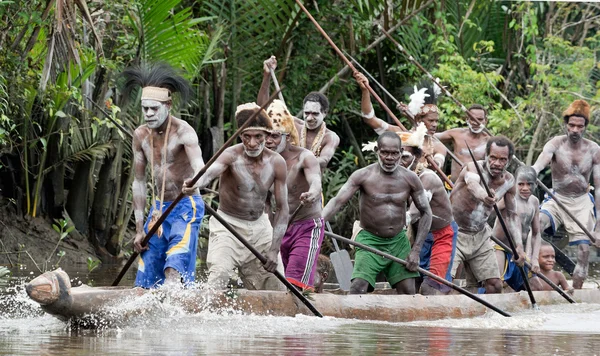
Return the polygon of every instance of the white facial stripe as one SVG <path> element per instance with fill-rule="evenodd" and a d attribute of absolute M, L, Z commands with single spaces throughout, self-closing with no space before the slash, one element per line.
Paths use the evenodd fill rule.
<path fill-rule="evenodd" d="M 288 136 L 286 135 L 282 135 L 281 140 L 279 144 L 275 149 L 276 152 L 279 153 L 283 152 L 284 148 L 285 149 L 287 141 L 286 137 Z"/>
<path fill-rule="evenodd" d="M 244 145 L 244 151 L 247 156 L 254 158 L 259 156 L 263 151 L 265 146 L 265 142 L 263 141 L 259 146 L 257 150 L 255 151 L 248 151 L 246 147 Z"/>
<path fill-rule="evenodd" d="M 382 170 L 389 173 L 394 172 L 398 167 L 400 163 L 400 161 L 397 161 L 394 166 L 393 168 L 389 168 L 385 167 L 383 161 L 382 161 L 380 156 L 378 154 L 378 162 Z"/>
<path fill-rule="evenodd" d="M 169 108 L 167 104 L 156 100 L 149 99 L 145 99 L 141 102 L 144 115 L 144 119 L 150 129 L 155 129 L 159 127 L 164 123 L 167 118 L 169 114 Z"/>
<path fill-rule="evenodd" d="M 485 128 L 485 125 L 482 124 L 478 130 L 474 130 L 469 120 L 467 120 L 467 124 L 471 132 L 477 134 L 481 133 Z"/>

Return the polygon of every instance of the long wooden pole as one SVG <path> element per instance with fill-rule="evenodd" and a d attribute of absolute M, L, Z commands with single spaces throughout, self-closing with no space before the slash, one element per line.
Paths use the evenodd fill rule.
<path fill-rule="evenodd" d="M 269 72 L 275 88 L 278 93 L 279 91 L 279 98 L 287 108 L 287 106 L 280 88 L 278 80 L 272 68 L 270 66 L 269 68 Z"/>
<path fill-rule="evenodd" d="M 235 132 L 211 158 L 191 180 L 192 185 L 196 183 L 200 178 L 216 160 L 224 151 L 241 133 L 261 111 L 268 106 L 280 91 L 276 91 L 261 107 L 261 108 L 251 115 L 249 119 Z M 182 191 L 163 213 L 145 236 L 141 244 L 142 246 L 146 245 L 177 204 L 186 196 Z M 133 263 L 140 253 L 134 252 L 124 266 L 119 274 L 113 282 L 111 286 L 117 286 L 129 268 Z"/>
<path fill-rule="evenodd" d="M 418 267 L 418 272 L 431 278 L 455 290 L 476 301 L 493 310 L 506 317 L 510 317 L 511 315 L 500 309 L 488 302 L 471 293 L 465 289 L 454 284 L 422 268 Z M 399 258 L 366 245 L 346 238 L 331 232 L 325 230 L 325 235 L 330 236 L 330 237 L 360 248 L 388 259 L 394 262 L 407 266 L 407 262 Z"/>
<path fill-rule="evenodd" d="M 209 213 L 215 218 L 228 230 L 247 248 L 249 249 L 262 264 L 266 263 L 267 259 L 257 250 L 243 237 L 225 220 L 209 205 L 204 206 Z M 277 271 L 272 272 L 290 291 L 318 317 L 322 317 L 322 314 L 307 300 L 305 296 L 284 277 L 281 273 Z"/>
<path fill-rule="evenodd" d="M 514 258 L 517 258 L 518 256 L 517 250 L 512 236 L 496 203 L 494 203 L 494 208 L 495 212 L 507 239 L 509 243 Z M 470 155 L 476 168 L 482 184 L 484 187 L 489 197 L 494 197 L 486 181 L 482 171 L 472 151 L 467 143 L 466 144 Z M 537 308 L 537 304 L 533 295 L 529 282 L 527 274 L 522 266 L 518 266 L 520 272 L 524 281 L 525 287 L 529 296 L 533 308 Z"/>
<path fill-rule="evenodd" d="M 577 302 L 573 299 L 547 277 L 541 273 L 537 274 L 534 273 L 535 276 L 537 276 L 549 285 L 562 296 L 571 303 L 575 303 Z M 491 238 L 494 242 L 508 252 L 510 249 L 509 247 L 496 237 L 492 235 Z M 532 270 L 532 266 L 529 262 L 525 261 L 525 266 L 530 270 Z"/>
<path fill-rule="evenodd" d="M 323 36 L 338 55 L 353 72 L 357 72 L 356 68 L 353 65 L 345 56 L 337 46 L 330 38 L 310 13 L 304 6 L 300 0 L 296 0 L 296 2 Z M 374 90 L 367 84 L 366 86 L 371 95 L 373 96 L 380 105 L 395 122 L 398 127 L 404 131 L 409 131 L 404 126 Z M 450 180 L 437 165 L 430 156 L 426 156 L 427 161 L 430 165 L 446 183 L 453 187 L 453 184 Z M 415 121 L 413 116 L 409 113 L 405 113 L 413 123 Z"/>
<path fill-rule="evenodd" d="M 429 79 L 436 84 L 439 88 L 459 106 L 463 112 L 472 119 L 475 119 L 468 109 L 445 88 L 440 84 L 438 80 L 433 77 L 430 72 L 429 72 L 408 53 L 405 48 L 401 45 L 386 31 L 379 25 L 380 30 L 384 33 L 408 59 L 423 72 L 426 74 Z M 554 194 L 542 181 L 536 178 L 538 184 L 557 204 L 583 231 L 594 244 L 597 240 L 593 235 L 572 213 Z M 525 165 L 517 157 L 513 155 L 513 158 L 520 166 Z M 484 131 L 491 136 L 495 136 L 485 127 Z"/>

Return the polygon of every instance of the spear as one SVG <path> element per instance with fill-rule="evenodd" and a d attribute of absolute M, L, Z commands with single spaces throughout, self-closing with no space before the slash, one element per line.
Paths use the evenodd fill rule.
<path fill-rule="evenodd" d="M 195 184 L 200 178 L 216 160 L 224 151 L 241 133 L 262 110 L 266 108 L 277 95 L 280 91 L 276 91 L 261 107 L 260 109 L 253 113 L 250 117 L 223 145 L 200 170 L 191 180 L 191 185 Z M 146 245 L 178 203 L 184 198 L 185 195 L 182 191 L 162 214 L 145 236 L 141 244 L 142 246 Z M 124 266 L 119 274 L 113 282 L 111 286 L 117 286 L 129 268 L 133 263 L 140 253 L 134 251 Z"/>
<path fill-rule="evenodd" d="M 296 2 L 327 41 L 338 55 L 353 72 L 357 72 L 356 68 L 353 65 L 344 55 L 341 51 L 322 28 L 310 13 L 304 6 L 300 0 L 296 0 Z M 367 89 L 380 105 L 395 122 L 400 129 L 404 131 L 408 131 L 404 125 L 399 120 L 373 89 L 367 84 L 366 85 Z M 427 161 L 430 165 L 446 183 L 453 187 L 453 183 L 449 179 L 433 160 L 430 156 L 426 156 Z M 411 113 L 405 112 L 405 114 L 410 120 L 414 122 L 414 118 Z"/>
<path fill-rule="evenodd" d="M 283 103 L 287 108 L 287 106 L 285 103 L 283 95 L 280 88 L 278 80 L 272 68 L 270 67 L 269 66 L 269 71 L 274 85 L 277 92 L 279 92 L 279 98 Z"/>
<path fill-rule="evenodd" d="M 440 84 L 438 80 L 434 78 L 432 74 L 429 72 L 408 53 L 405 48 L 396 41 L 389 33 L 385 31 L 381 25 L 378 25 L 380 29 L 396 46 L 408 59 L 412 63 L 425 73 L 429 79 L 433 81 L 444 93 L 454 101 L 469 118 L 475 119 L 469 110 L 444 87 Z M 583 231 L 594 244 L 597 240 L 592 234 L 569 210 L 542 181 L 536 178 L 537 183 L 557 204 Z M 511 158 L 521 166 L 525 165 L 515 155 Z M 494 136 L 488 129 L 484 127 L 484 132 L 492 136 Z"/>
<path fill-rule="evenodd" d="M 516 258 L 518 255 L 514 241 L 512 236 L 496 203 L 494 203 L 494 208 L 495 212 L 503 230 L 508 241 L 513 254 L 513 258 Z M 482 171 L 472 151 L 467 143 L 466 144 L 481 181 L 489 197 L 493 197 L 489 187 L 485 179 Z M 521 274 L 533 308 L 537 310 L 537 304 L 533 295 L 528 279 L 527 274 L 522 266 L 518 266 Z"/>

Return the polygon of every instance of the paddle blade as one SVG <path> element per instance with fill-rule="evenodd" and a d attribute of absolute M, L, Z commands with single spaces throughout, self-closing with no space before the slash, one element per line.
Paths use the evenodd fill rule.
<path fill-rule="evenodd" d="M 339 250 L 338 252 L 334 252 L 330 254 L 330 259 L 335 271 L 336 275 L 340 288 L 344 291 L 349 291 L 350 289 L 352 272 L 353 270 L 353 265 L 347 250 Z"/>

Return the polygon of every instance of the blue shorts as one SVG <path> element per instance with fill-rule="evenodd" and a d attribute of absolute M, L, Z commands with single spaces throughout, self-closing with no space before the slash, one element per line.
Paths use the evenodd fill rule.
<path fill-rule="evenodd" d="M 520 291 L 525 290 L 524 280 L 522 275 L 518 266 L 515 262 L 511 260 L 512 256 L 512 253 L 502 250 L 505 255 L 505 262 L 503 270 L 503 274 L 501 275 L 501 279 L 507 283 L 507 285 L 517 292 Z M 524 266 L 525 273 L 527 274 L 529 279 L 531 277 L 528 268 Z"/>
<path fill-rule="evenodd" d="M 169 267 L 173 268 L 181 274 L 184 284 L 191 284 L 195 278 L 196 254 L 199 230 L 204 213 L 204 203 L 200 195 L 196 195 L 183 198 L 172 211 L 162 225 L 163 233 L 160 238 L 154 233 L 148 244 L 149 250 L 142 252 L 138 261 L 138 269 L 135 282 L 135 286 L 146 288 L 156 287 L 164 283 L 165 277 L 165 269 Z M 164 212 L 171 202 L 164 202 L 162 209 Z M 144 227 L 146 234 L 148 231 L 148 224 L 151 218 L 148 218 Z M 148 216 L 151 217 L 155 207 L 153 205 Z"/>

